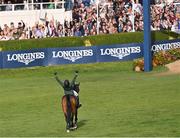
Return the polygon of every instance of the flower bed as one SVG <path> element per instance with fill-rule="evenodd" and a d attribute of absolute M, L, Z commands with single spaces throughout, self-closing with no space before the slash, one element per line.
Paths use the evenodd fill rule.
<path fill-rule="evenodd" d="M 179 59 L 180 59 L 180 48 L 178 49 L 173 49 L 165 51 L 161 51 L 156 53 L 154 53 L 152 61 L 152 66 L 154 67 L 164 65 L 175 61 Z M 138 72 L 140 71 L 144 71 L 144 59 L 142 58 L 140 59 L 138 59 L 134 60 L 133 69 Z"/>

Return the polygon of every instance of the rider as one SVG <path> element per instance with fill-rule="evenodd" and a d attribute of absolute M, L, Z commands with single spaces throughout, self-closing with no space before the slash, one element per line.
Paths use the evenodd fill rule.
<path fill-rule="evenodd" d="M 73 87 L 75 84 L 76 79 L 78 75 L 78 71 L 75 71 L 75 75 L 72 81 L 71 82 L 70 84 L 69 80 L 64 80 L 64 82 L 59 79 L 57 75 L 57 72 L 54 73 L 55 77 L 55 78 L 60 85 L 61 85 L 64 90 L 64 94 L 67 95 L 74 95 L 76 97 L 77 103 L 77 108 L 81 107 L 82 106 L 79 102 L 79 97 L 77 92 L 73 90 Z"/>

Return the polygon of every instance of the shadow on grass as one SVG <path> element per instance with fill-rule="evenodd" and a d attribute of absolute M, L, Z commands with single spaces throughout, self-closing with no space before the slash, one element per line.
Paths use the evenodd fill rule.
<path fill-rule="evenodd" d="M 84 124 L 85 126 L 88 121 L 89 120 L 87 120 L 82 120 L 78 122 L 78 128 L 80 128 L 84 126 Z"/>

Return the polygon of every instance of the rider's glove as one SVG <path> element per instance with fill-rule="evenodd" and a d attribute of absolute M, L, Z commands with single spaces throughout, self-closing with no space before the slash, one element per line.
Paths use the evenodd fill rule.
<path fill-rule="evenodd" d="M 75 74 L 78 75 L 79 70 L 78 72 L 76 69 Z"/>

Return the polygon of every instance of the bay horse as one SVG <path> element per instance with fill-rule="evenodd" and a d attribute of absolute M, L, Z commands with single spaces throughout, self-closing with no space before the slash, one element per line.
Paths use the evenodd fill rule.
<path fill-rule="evenodd" d="M 69 131 L 77 128 L 77 120 L 78 120 L 77 116 L 78 112 L 77 105 L 77 100 L 75 96 L 73 95 L 64 95 L 62 98 L 62 109 L 65 117 L 66 123 L 66 128 L 67 132 L 71 132 Z M 80 83 L 76 84 L 74 84 L 72 89 L 76 91 L 78 94 L 80 90 L 79 87 Z M 75 122 L 73 122 L 74 120 L 75 118 Z"/>

